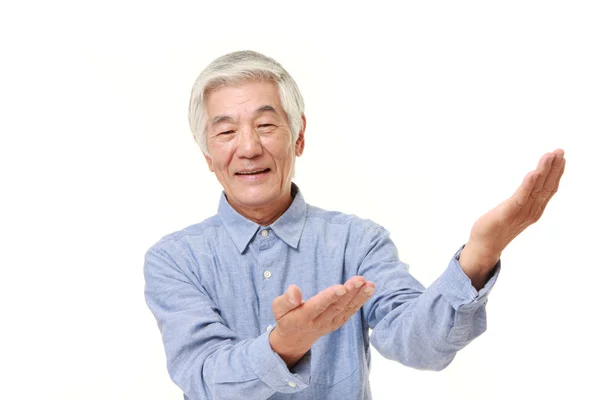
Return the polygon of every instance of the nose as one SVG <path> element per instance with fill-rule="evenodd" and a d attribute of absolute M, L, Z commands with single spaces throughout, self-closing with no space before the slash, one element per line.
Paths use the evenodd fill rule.
<path fill-rule="evenodd" d="M 260 136 L 256 130 L 251 127 L 247 127 L 239 131 L 237 148 L 236 152 L 239 157 L 244 158 L 253 158 L 262 155 L 262 145 L 261 141 Z"/>

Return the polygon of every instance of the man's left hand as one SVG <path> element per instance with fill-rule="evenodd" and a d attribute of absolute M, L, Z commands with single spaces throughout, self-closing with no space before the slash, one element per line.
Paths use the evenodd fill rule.
<path fill-rule="evenodd" d="M 472 227 L 469 240 L 460 256 L 459 263 L 465 272 L 471 279 L 477 290 L 483 287 L 492 269 L 500 257 L 501 253 L 511 241 L 529 226 L 538 221 L 542 215 L 548 203 L 558 189 L 561 178 L 565 169 L 566 160 L 562 149 L 558 149 L 553 152 L 545 154 L 540 160 L 536 169 L 526 175 L 521 185 L 512 196 L 479 218 Z"/>

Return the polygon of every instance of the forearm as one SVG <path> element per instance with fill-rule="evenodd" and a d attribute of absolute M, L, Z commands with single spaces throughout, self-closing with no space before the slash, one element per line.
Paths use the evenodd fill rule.
<path fill-rule="evenodd" d="M 200 349 L 191 350 L 182 345 L 178 352 L 167 352 L 167 357 L 169 373 L 174 383 L 178 385 L 190 399 L 238 399 L 244 396 L 260 399 L 266 399 L 273 395 L 276 391 L 260 379 L 252 366 L 259 364 L 259 360 L 253 360 L 253 342 L 260 339 L 241 341 L 234 345 L 224 343 L 210 352 Z"/>
<path fill-rule="evenodd" d="M 145 296 L 147 304 L 157 321 L 161 333 L 167 359 L 167 367 L 172 380 L 179 386 L 190 399 L 229 399 L 250 398 L 265 399 L 277 392 L 293 393 L 306 388 L 309 378 L 310 368 L 305 368 L 298 376 L 292 373 L 278 355 L 271 350 L 267 331 L 255 338 L 243 340 L 227 326 L 221 315 L 217 312 L 218 308 L 202 287 L 188 280 L 179 268 L 172 267 L 172 261 L 165 252 L 155 250 L 147 252 L 144 271 L 146 282 Z M 294 382 L 294 386 L 287 383 Z"/>
<path fill-rule="evenodd" d="M 452 259 L 449 266 L 437 280 L 425 290 L 408 273 L 401 270 L 378 270 L 386 275 L 385 283 L 386 287 L 376 299 L 378 305 L 371 310 L 370 321 L 377 321 L 371 336 L 371 340 L 375 348 L 385 356 L 415 368 L 437 370 L 445 368 L 452 360 L 457 352 L 486 330 L 486 317 L 485 306 L 490 289 L 496 280 L 498 269 L 485 284 L 482 290 L 478 291 L 473 288 L 471 280 L 463 271 L 457 260 L 460 254 L 460 250 Z M 401 293 L 396 292 L 398 287 L 405 287 Z"/>
<path fill-rule="evenodd" d="M 398 361 L 407 366 L 419 369 L 440 371 L 449 365 L 458 351 L 484 332 L 486 328 L 486 315 L 483 300 L 466 305 L 459 306 L 464 300 L 442 294 L 448 289 L 442 277 L 435 282 L 423 293 L 412 301 L 396 308 L 387 314 L 375 327 L 371 335 L 371 341 L 374 347 L 385 357 Z"/>
<path fill-rule="evenodd" d="M 268 339 L 268 332 L 255 339 L 241 341 L 235 345 L 224 343 L 215 351 L 205 357 L 203 353 L 184 350 L 189 352 L 187 367 L 181 371 L 179 376 L 173 375 L 173 380 L 178 382 L 193 394 L 201 388 L 205 395 L 197 398 L 218 399 L 234 399 L 247 398 L 266 399 L 277 393 L 292 393 L 306 388 L 308 380 L 309 366 L 303 366 L 305 373 L 293 374 L 277 355 L 271 351 Z M 288 383 L 293 381 L 293 386 Z"/>

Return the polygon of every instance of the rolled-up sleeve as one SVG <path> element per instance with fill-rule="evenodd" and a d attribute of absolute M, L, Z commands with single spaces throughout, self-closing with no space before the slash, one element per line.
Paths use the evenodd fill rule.
<path fill-rule="evenodd" d="M 384 357 L 395 360 L 413 368 L 432 370 L 441 370 L 450 364 L 457 352 L 485 331 L 487 318 L 485 307 L 489 293 L 496 281 L 500 270 L 500 260 L 495 266 L 491 277 L 479 293 L 472 285 L 457 261 L 464 246 L 458 250 L 441 276 L 426 289 L 408 272 L 408 266 L 398 259 L 396 248 L 385 229 L 378 227 L 365 236 L 363 243 L 365 256 L 360 263 L 358 273 L 377 285 L 376 292 L 363 308 L 363 315 L 366 324 L 373 329 L 370 338 L 372 344 Z"/>
<path fill-rule="evenodd" d="M 161 333 L 166 354 L 168 371 L 173 382 L 178 385 L 189 399 L 267 399 L 275 393 L 295 393 L 307 388 L 310 380 L 310 351 L 290 370 L 283 361 L 270 347 L 269 338 L 270 330 L 255 338 L 242 340 L 224 323 L 217 306 L 203 288 L 182 269 L 168 253 L 161 249 L 153 247 L 146 252 L 144 265 L 145 287 L 145 299 L 156 320 Z"/>

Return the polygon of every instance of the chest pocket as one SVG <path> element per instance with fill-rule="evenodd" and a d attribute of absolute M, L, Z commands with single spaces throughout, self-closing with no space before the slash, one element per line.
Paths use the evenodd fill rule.
<path fill-rule="evenodd" d="M 314 343 L 311 349 L 311 383 L 332 386 L 347 378 L 355 372 L 357 368 L 357 342 L 352 333 L 352 325 L 346 324 L 336 331 L 322 337 L 318 341 Z"/>

